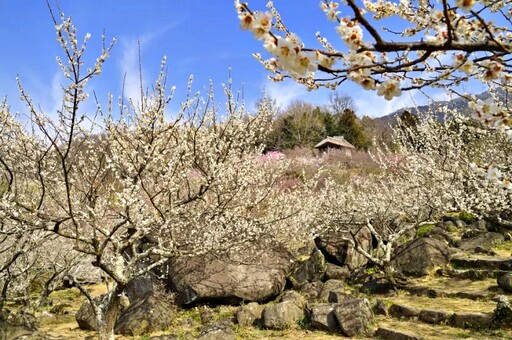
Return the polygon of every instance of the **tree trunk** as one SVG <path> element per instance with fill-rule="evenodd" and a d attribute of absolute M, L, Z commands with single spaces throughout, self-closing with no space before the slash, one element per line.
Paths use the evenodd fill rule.
<path fill-rule="evenodd" d="M 114 340 L 114 330 L 115 324 L 117 320 L 120 309 L 120 296 L 124 289 L 124 285 L 114 284 L 113 289 L 108 292 L 104 297 L 99 305 L 95 306 L 96 311 L 96 315 L 98 327 L 98 340 Z"/>

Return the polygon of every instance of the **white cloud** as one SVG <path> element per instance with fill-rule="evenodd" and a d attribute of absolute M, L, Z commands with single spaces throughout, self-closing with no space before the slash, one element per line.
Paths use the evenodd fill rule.
<path fill-rule="evenodd" d="M 354 98 L 357 108 L 358 108 L 357 112 L 360 116 L 367 115 L 371 117 L 380 117 L 391 113 L 404 107 L 408 107 L 422 104 L 424 96 L 419 91 L 403 93 L 401 97 L 396 97 L 389 101 L 382 97 L 377 95 L 377 93 L 373 91 L 366 91 L 362 89 L 358 89 L 356 94 L 351 94 Z"/>
<path fill-rule="evenodd" d="M 286 108 L 289 104 L 295 100 L 303 100 L 311 103 L 315 105 L 322 105 L 328 103 L 328 95 L 331 90 L 321 89 L 314 91 L 307 91 L 306 87 L 290 80 L 286 80 L 282 82 L 275 82 L 267 80 L 262 87 L 266 88 L 268 95 L 275 99 L 278 105 L 282 108 Z"/>
<path fill-rule="evenodd" d="M 140 104 L 141 94 L 141 86 L 145 91 L 148 85 L 147 78 L 148 77 L 147 72 L 143 66 L 139 69 L 139 43 L 140 45 L 140 52 L 143 56 L 143 49 L 149 45 L 152 41 L 168 32 L 170 30 L 177 26 L 182 20 L 171 23 L 166 26 L 147 33 L 137 38 L 133 37 L 122 37 L 119 39 L 121 50 L 121 55 L 118 66 L 121 74 L 121 82 L 124 82 L 124 98 L 133 100 L 135 105 Z"/>

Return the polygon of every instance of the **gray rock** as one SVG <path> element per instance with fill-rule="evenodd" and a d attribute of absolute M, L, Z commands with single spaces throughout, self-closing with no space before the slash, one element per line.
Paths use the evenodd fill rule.
<path fill-rule="evenodd" d="M 442 228 L 441 227 L 437 227 L 425 233 L 426 234 L 422 237 L 429 237 L 437 239 L 443 242 L 445 242 L 449 245 L 453 245 L 454 244 L 454 240 L 450 234 Z M 453 223 L 451 222 L 440 222 L 443 223 Z M 455 226 L 452 227 L 455 228 Z"/>
<path fill-rule="evenodd" d="M 285 302 L 289 301 L 293 303 L 297 306 L 302 309 L 306 306 L 306 301 L 304 297 L 299 293 L 295 291 L 285 291 L 281 297 L 280 296 L 279 302 Z"/>
<path fill-rule="evenodd" d="M 451 324 L 456 327 L 463 328 L 469 328 L 478 330 L 482 330 L 487 329 L 491 326 L 493 318 L 493 314 L 487 313 L 455 313 L 451 319 Z"/>
<path fill-rule="evenodd" d="M 350 278 L 351 272 L 348 266 L 340 266 L 327 262 L 326 265 L 325 279 L 327 280 L 334 279 L 344 281 L 348 280 Z"/>
<path fill-rule="evenodd" d="M 309 258 L 297 264 L 297 266 L 293 272 L 289 277 L 290 282 L 292 283 L 293 287 L 298 287 L 302 285 L 307 282 L 322 281 L 326 270 L 326 264 L 324 256 L 319 249 L 315 249 L 312 253 Z"/>
<path fill-rule="evenodd" d="M 473 237 L 462 240 L 459 248 L 466 251 L 473 251 L 477 247 L 486 248 L 484 249 L 489 249 L 504 242 L 504 237 L 501 233 L 488 232 L 484 232 L 486 233 L 481 233 Z"/>
<path fill-rule="evenodd" d="M 289 328 L 296 324 L 300 319 L 304 317 L 304 311 L 292 302 L 287 300 L 286 302 L 282 302 L 268 305 L 263 309 L 262 318 L 263 322 L 263 326 L 268 329 L 280 330 Z"/>
<path fill-rule="evenodd" d="M 449 250 L 446 244 L 438 240 L 430 238 L 420 238 L 409 241 L 395 249 L 392 260 L 392 264 L 399 273 L 415 276 L 423 276 L 427 274 L 436 267 L 445 266 L 449 260 Z"/>
<path fill-rule="evenodd" d="M 396 294 L 394 287 L 386 278 L 381 277 L 379 278 L 372 279 L 363 283 L 361 290 L 365 293 L 391 296 Z"/>
<path fill-rule="evenodd" d="M 101 269 L 97 267 L 92 265 L 92 259 L 87 257 L 86 257 L 70 268 L 67 273 L 68 273 L 64 278 L 65 286 L 68 287 L 74 286 L 75 283 L 86 284 L 94 284 L 103 282 L 105 278 L 103 273 Z"/>
<path fill-rule="evenodd" d="M 497 283 L 500 288 L 507 292 L 512 292 L 512 272 L 507 272 L 500 274 L 497 278 Z"/>
<path fill-rule="evenodd" d="M 439 324 L 444 322 L 449 319 L 452 315 L 453 314 L 444 311 L 436 310 L 429 310 L 425 309 L 421 311 L 419 315 L 419 319 L 424 322 L 432 324 Z"/>
<path fill-rule="evenodd" d="M 137 277 L 131 280 L 125 287 L 124 292 L 130 301 L 135 301 L 146 296 L 150 292 L 157 288 L 161 284 L 157 278 L 151 273 L 146 273 L 145 275 Z"/>
<path fill-rule="evenodd" d="M 410 318 L 419 317 L 421 311 L 417 308 L 406 306 L 405 305 L 393 304 L 389 309 L 389 314 L 394 317 L 399 319 L 406 318 Z"/>
<path fill-rule="evenodd" d="M 54 306 L 50 309 L 50 313 L 60 316 L 70 314 L 72 313 L 72 307 L 70 304 L 64 303 L 62 304 L 58 304 Z"/>
<path fill-rule="evenodd" d="M 498 302 L 493 314 L 493 327 L 496 328 L 509 327 L 512 323 L 512 306 L 506 296 L 501 296 L 498 298 Z"/>
<path fill-rule="evenodd" d="M 327 302 L 332 303 L 338 303 L 348 299 L 352 298 L 354 297 L 350 294 L 345 292 L 332 292 L 332 290 L 329 294 L 327 301 Z"/>
<path fill-rule="evenodd" d="M 236 340 L 237 336 L 233 328 L 225 323 L 212 323 L 214 324 L 207 325 L 202 331 L 197 339 L 200 340 Z"/>
<path fill-rule="evenodd" d="M 7 309 L 0 309 L 0 339 L 32 339 L 39 335 L 36 334 L 39 325 L 34 315 L 27 313 L 20 312 L 16 313 Z"/>
<path fill-rule="evenodd" d="M 346 265 L 350 271 L 360 268 L 367 264 L 368 262 L 367 258 L 355 249 L 351 242 L 350 242 L 345 239 L 352 239 L 353 237 L 350 231 L 345 231 L 341 232 L 319 236 L 315 241 L 319 249 L 331 259 L 328 260 L 332 262 L 336 261 L 336 264 L 343 266 Z M 355 226 L 352 231 L 356 240 L 364 250 L 369 251 L 372 249 L 372 236 L 369 228 L 364 227 Z"/>
<path fill-rule="evenodd" d="M 293 266 L 293 260 L 291 255 L 286 249 L 271 243 L 255 243 L 249 245 L 242 251 L 231 251 L 220 258 L 214 254 L 209 254 L 198 256 L 175 258 L 169 262 L 169 287 L 178 293 L 181 303 L 185 305 L 194 303 L 214 300 L 216 303 L 231 304 L 238 304 L 242 302 L 257 302 L 267 300 L 280 294 L 286 285 L 286 278 Z"/>
<path fill-rule="evenodd" d="M 365 298 L 361 299 L 348 299 L 343 301 L 336 306 L 334 311 L 342 332 L 348 336 L 353 336 L 357 335 L 360 336 L 369 335 L 374 319 L 374 315 L 369 301 Z"/>
<path fill-rule="evenodd" d="M 98 328 L 96 317 L 94 310 L 89 300 L 85 300 L 81 305 L 78 311 L 75 316 L 77 322 L 80 329 L 85 330 L 91 330 L 96 331 Z M 100 303 L 102 296 L 94 298 L 96 303 Z"/>
<path fill-rule="evenodd" d="M 318 297 L 318 300 L 324 302 L 329 301 L 329 296 L 330 298 L 331 294 L 338 293 L 345 294 L 345 287 L 344 289 L 345 284 L 344 281 L 336 280 L 332 279 L 325 282 L 324 283 L 322 289 Z"/>
<path fill-rule="evenodd" d="M 147 295 L 131 303 L 126 310 L 122 312 L 115 325 L 115 333 L 131 336 L 138 336 L 149 333 L 165 330 L 169 328 L 175 315 L 176 308 L 173 297 L 160 290 L 156 290 L 145 294 Z"/>
<path fill-rule="evenodd" d="M 376 304 L 373 308 L 373 311 L 375 315 L 383 315 L 387 317 L 389 314 L 387 305 L 381 300 L 377 300 Z"/>
<path fill-rule="evenodd" d="M 165 334 L 163 335 L 157 336 L 153 336 L 148 339 L 150 340 L 178 340 L 179 338 L 179 336 L 174 334 Z"/>
<path fill-rule="evenodd" d="M 436 223 L 436 226 L 448 232 L 453 232 L 464 227 L 465 227 L 465 223 L 459 220 L 458 221 L 460 222 L 458 226 L 457 223 L 451 220 L 447 220 L 449 221 L 444 221 Z M 464 223 L 463 225 L 460 223 Z"/>
<path fill-rule="evenodd" d="M 492 256 L 496 256 L 497 254 L 497 253 L 491 250 L 487 249 L 483 247 L 478 246 L 473 249 L 473 251 L 474 253 L 479 254 L 483 254 Z"/>
<path fill-rule="evenodd" d="M 485 220 L 481 219 L 482 220 L 478 220 L 470 224 L 469 227 L 473 230 L 484 232 L 488 231 L 487 230 L 487 224 Z"/>
<path fill-rule="evenodd" d="M 323 303 L 319 304 L 315 304 L 311 305 L 310 309 L 311 327 L 321 330 L 326 331 L 335 331 L 339 328 L 339 324 L 335 314 L 334 309 L 339 305 L 330 303 Z"/>
<path fill-rule="evenodd" d="M 316 301 L 323 288 L 323 282 L 319 281 L 315 282 L 307 283 L 303 285 L 303 286 L 299 288 L 300 293 L 303 294 L 307 301 Z"/>
<path fill-rule="evenodd" d="M 374 334 L 374 336 L 380 338 L 380 339 L 393 340 L 422 340 L 423 338 L 417 335 L 400 331 L 394 330 L 387 328 L 380 327 L 377 330 Z"/>
<path fill-rule="evenodd" d="M 255 302 L 252 302 L 243 306 L 237 311 L 236 315 L 237 323 L 242 326 L 248 326 L 253 325 L 256 321 L 261 319 L 262 316 L 263 306 L 262 306 Z"/>

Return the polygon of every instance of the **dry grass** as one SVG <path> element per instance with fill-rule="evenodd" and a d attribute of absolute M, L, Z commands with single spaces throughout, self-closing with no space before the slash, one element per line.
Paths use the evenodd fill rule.
<path fill-rule="evenodd" d="M 490 249 L 493 251 L 499 256 L 506 257 L 511 257 L 512 255 L 512 241 L 506 241 L 501 244 L 496 246 Z"/>
<path fill-rule="evenodd" d="M 446 277 L 427 276 L 425 277 L 416 279 L 410 282 L 418 286 L 427 287 L 449 293 L 467 292 L 469 293 L 484 292 L 488 292 L 488 289 L 493 286 L 496 286 L 496 279 L 492 278 L 488 278 L 484 280 L 479 280 L 473 281 L 468 279 L 464 280 L 454 278 Z"/>
<path fill-rule="evenodd" d="M 422 337 L 426 340 L 465 339 L 483 340 L 504 339 L 512 339 L 512 333 L 508 333 L 500 330 L 484 332 L 476 332 L 473 330 L 457 328 L 441 325 L 432 325 L 416 321 L 400 321 L 379 316 L 378 321 L 379 326 L 414 334 Z"/>
<path fill-rule="evenodd" d="M 444 298 L 440 297 L 436 298 L 431 298 L 423 296 L 418 296 L 405 294 L 383 300 L 389 305 L 394 303 L 414 307 L 420 309 L 441 310 L 454 313 L 461 312 L 483 312 L 488 313 L 493 312 L 496 306 L 496 302 L 492 301 L 487 301 L 452 298 Z"/>

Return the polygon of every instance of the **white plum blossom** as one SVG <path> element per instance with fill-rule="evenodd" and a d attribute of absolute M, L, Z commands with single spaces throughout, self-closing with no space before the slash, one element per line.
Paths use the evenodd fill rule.
<path fill-rule="evenodd" d="M 312 89 L 322 86 L 332 89 L 345 83 L 348 78 L 365 89 L 379 91 L 388 101 L 400 93 L 386 80 L 391 77 L 398 80 L 402 91 L 411 91 L 427 87 L 446 88 L 460 85 L 471 77 L 489 86 L 498 83 L 504 84 L 506 91 L 510 92 L 512 60 L 509 56 L 512 49 L 512 28 L 509 24 L 512 13 L 510 0 L 498 1 L 454 0 L 450 2 L 417 0 L 411 1 L 367 0 L 360 2 L 355 0 L 333 1 L 320 1 L 320 7 L 329 21 L 334 22 L 333 28 L 338 34 L 342 43 L 337 47 L 317 31 L 316 36 L 320 46 L 306 46 L 297 43 L 296 52 L 304 50 L 317 52 L 315 58 L 308 58 L 308 64 L 315 64 L 320 67 L 313 72 L 303 72 L 298 59 L 279 60 L 276 68 L 270 67 L 263 56 L 258 59 L 272 74 L 272 79 L 279 81 L 290 78 Z M 272 0 L 266 4 L 277 21 L 264 38 L 265 49 L 278 56 L 271 46 L 277 44 L 276 40 L 279 32 L 294 33 L 285 25 Z M 236 1 L 237 11 L 242 18 L 259 13 L 250 9 L 248 4 Z M 369 62 L 362 60 L 352 60 L 352 55 L 362 55 L 369 52 L 374 56 Z M 393 18 L 382 26 L 378 20 Z M 453 62 L 443 56 L 454 54 Z M 397 27 L 390 27 L 389 23 L 396 23 Z"/>
<path fill-rule="evenodd" d="M 395 97 L 397 97 L 401 95 L 400 83 L 397 79 L 392 79 L 392 78 L 386 80 L 377 86 L 377 94 L 380 96 L 384 96 L 385 99 L 390 100 Z"/>
<path fill-rule="evenodd" d="M 456 0 L 456 6 L 462 10 L 463 12 L 467 12 L 471 11 L 476 1 L 474 0 Z"/>
<path fill-rule="evenodd" d="M 324 2 L 320 2 L 320 6 L 327 16 L 328 21 L 336 21 L 337 19 L 338 14 L 342 13 L 341 12 L 337 10 L 339 6 L 339 4 L 335 2 L 328 2 L 327 4 Z"/>

